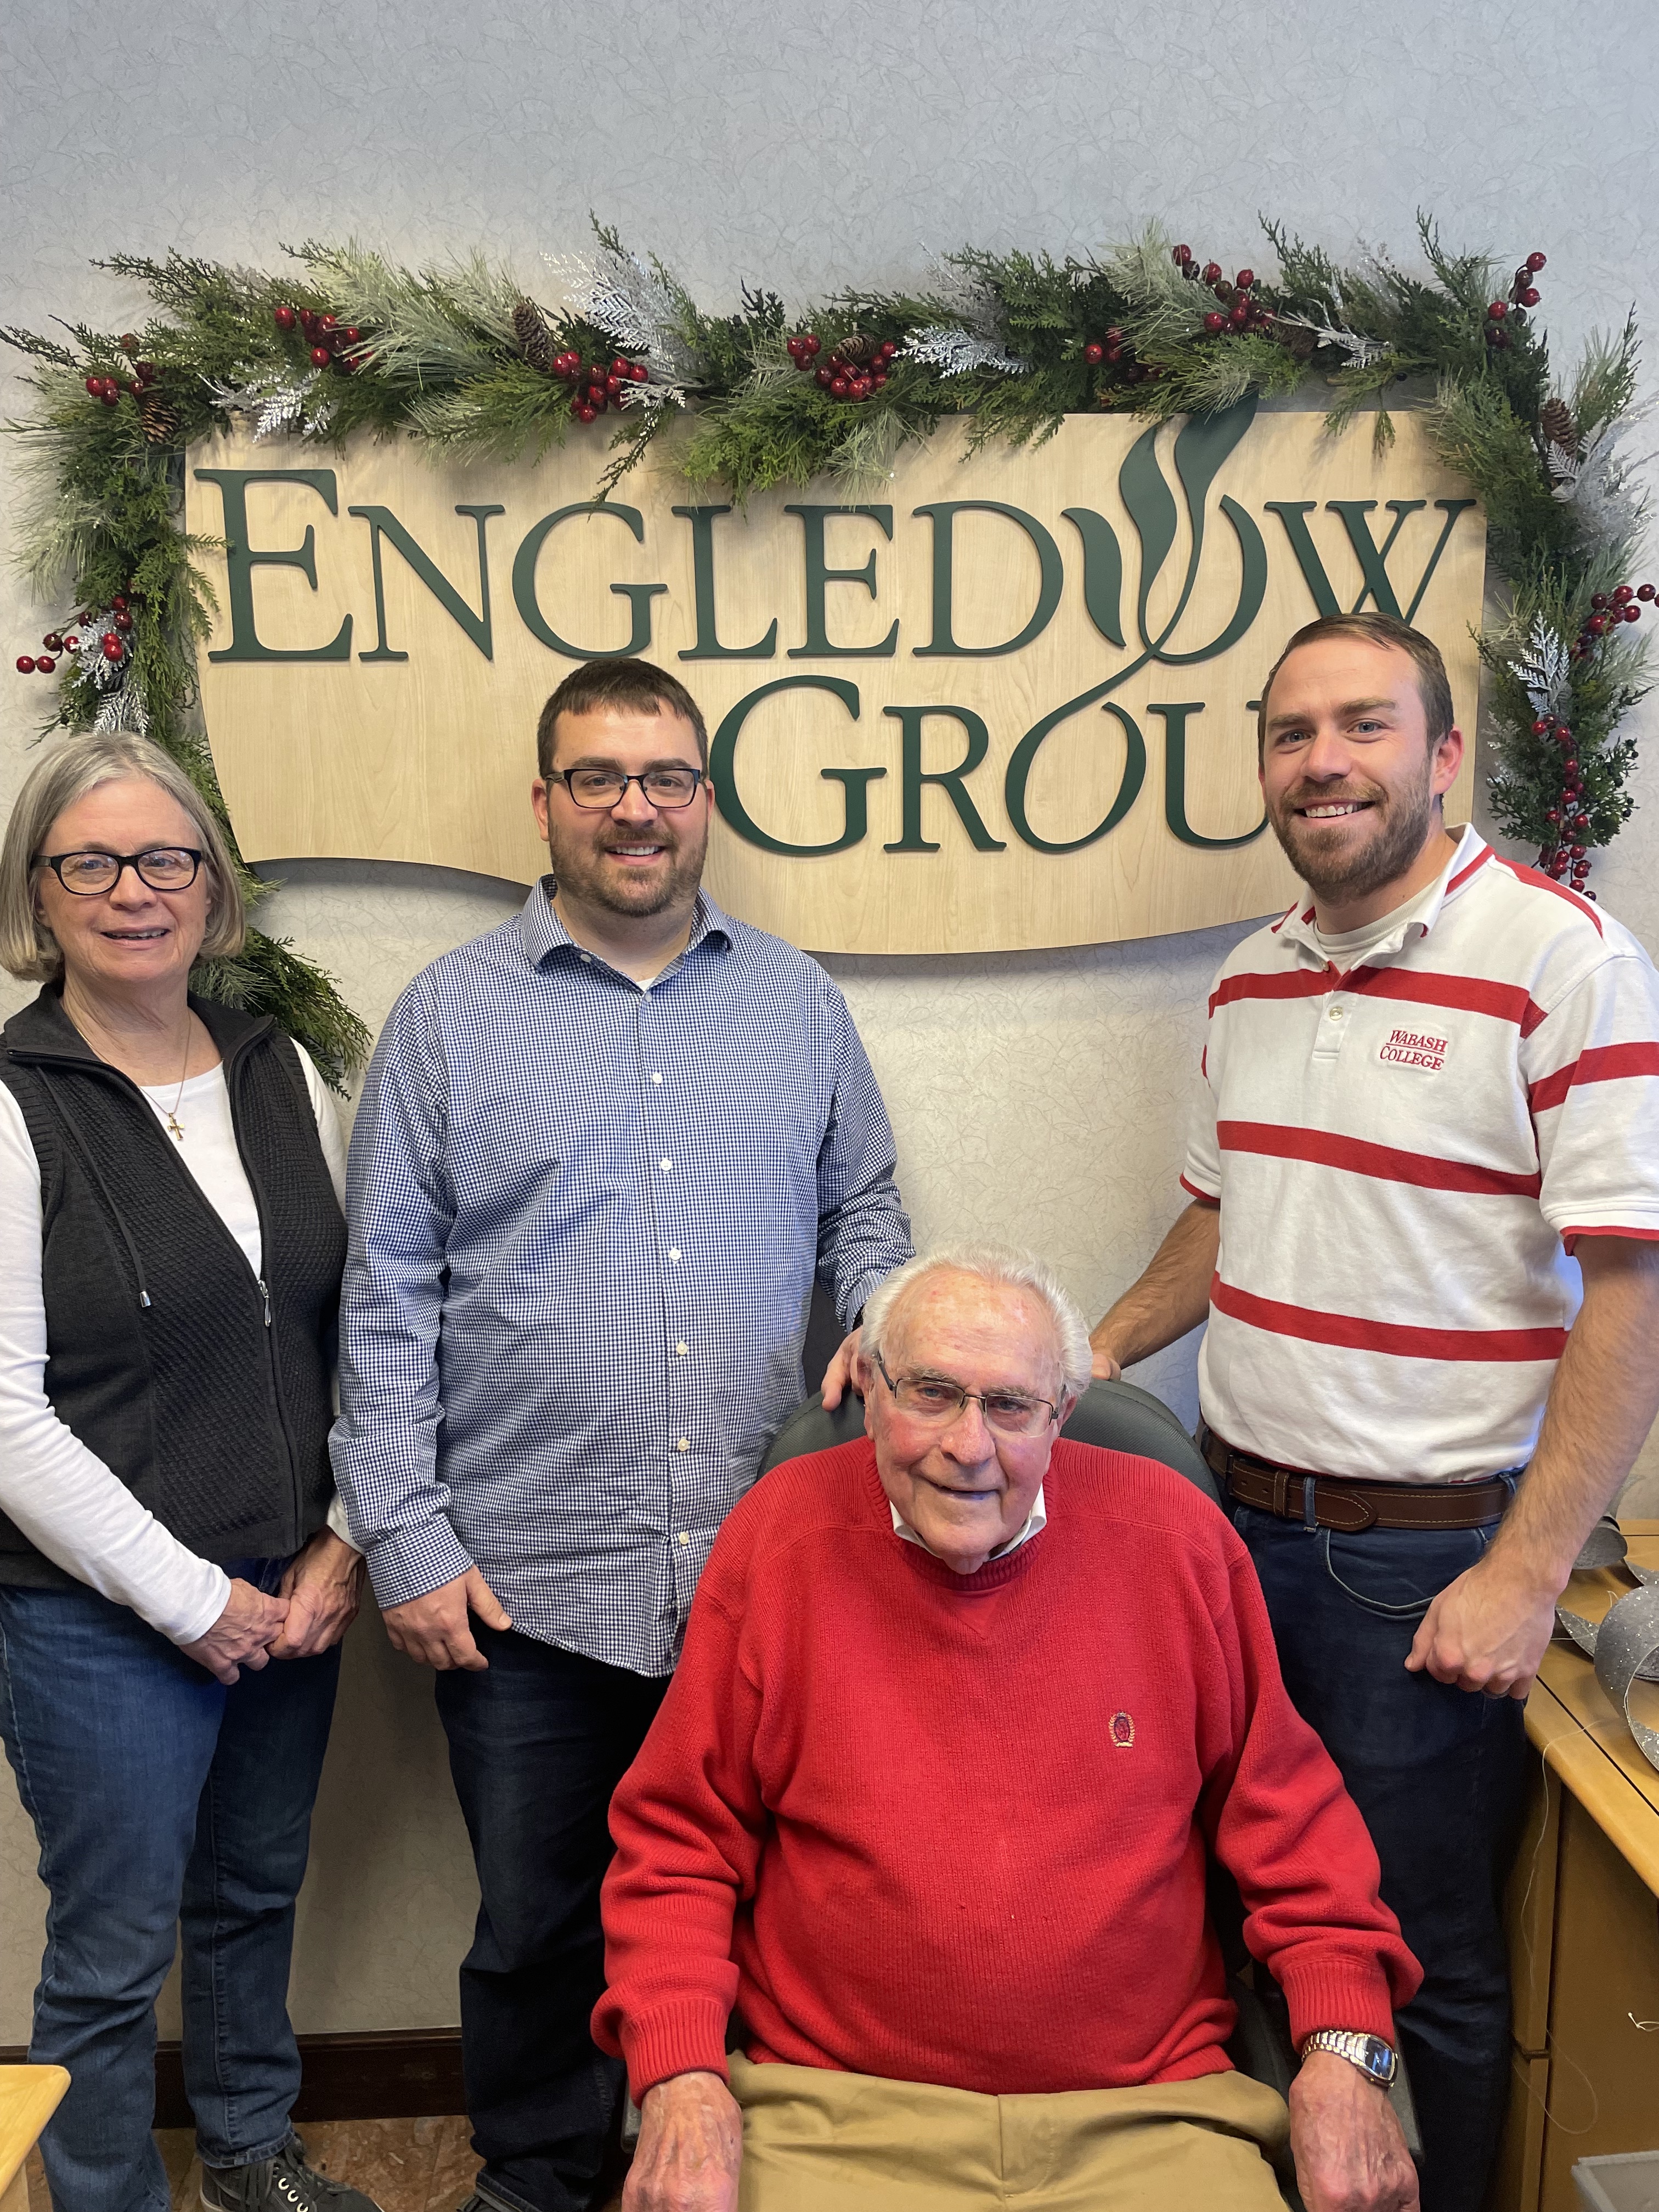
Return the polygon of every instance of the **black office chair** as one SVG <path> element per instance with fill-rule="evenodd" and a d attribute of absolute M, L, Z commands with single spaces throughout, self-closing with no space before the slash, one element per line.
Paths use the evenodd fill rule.
<path fill-rule="evenodd" d="M 1212 1862 L 1208 1887 L 1209 1911 L 1223 1954 L 1238 2019 L 1226 2051 L 1238 2070 L 1286 2096 L 1297 2064 L 1283 1996 L 1267 1972 L 1251 1959 L 1243 1939 L 1242 1900 L 1231 1875 L 1218 1862 Z M 1067 1439 L 1154 1460 L 1182 1475 L 1219 1506 L 1221 1500 L 1212 1472 L 1177 1417 L 1154 1395 L 1123 1382 L 1097 1382 L 1084 1392 L 1061 1432 Z M 820 1393 L 806 1400 L 780 1431 L 761 1465 L 762 1475 L 787 1461 L 846 1443 L 865 1433 L 863 1403 L 849 1390 L 834 1412 L 824 1411 Z M 1420 2155 L 1422 2143 L 1403 2063 L 1389 2094 L 1413 2155 Z M 1288 2156 L 1279 2177 L 1287 2205 L 1301 2211 Z"/>

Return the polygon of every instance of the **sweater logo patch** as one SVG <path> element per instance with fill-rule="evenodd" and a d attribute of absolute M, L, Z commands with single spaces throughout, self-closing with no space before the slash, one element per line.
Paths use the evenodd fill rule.
<path fill-rule="evenodd" d="M 1113 1715 L 1109 1725 L 1110 1737 L 1115 1747 L 1121 1748 L 1132 1747 L 1135 1740 L 1135 1730 L 1133 1717 L 1127 1711 L 1119 1711 Z"/>
<path fill-rule="evenodd" d="M 1443 1067 L 1450 1048 L 1448 1037 L 1396 1026 L 1379 1050 L 1378 1059 L 1383 1063 L 1434 1072 Z"/>

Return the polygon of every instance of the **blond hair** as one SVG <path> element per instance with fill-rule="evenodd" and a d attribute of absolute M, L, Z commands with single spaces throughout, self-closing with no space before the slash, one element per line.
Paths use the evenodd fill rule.
<path fill-rule="evenodd" d="M 73 736 L 41 760 L 24 784 L 12 811 L 0 851 L 0 965 L 18 979 L 56 982 L 64 966 L 57 940 L 35 908 L 34 878 L 43 842 L 57 817 L 88 793 L 109 782 L 142 777 L 164 791 L 191 817 L 209 879 L 206 927 L 198 958 L 231 957 L 243 947 L 246 921 L 234 864 L 222 830 L 207 802 L 173 759 L 151 739 L 128 731 L 112 731 Z"/>

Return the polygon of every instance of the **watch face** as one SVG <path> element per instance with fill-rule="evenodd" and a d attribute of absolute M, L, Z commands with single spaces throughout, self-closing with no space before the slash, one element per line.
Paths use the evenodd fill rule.
<path fill-rule="evenodd" d="M 1395 2056 L 1390 2046 L 1379 2038 L 1368 2035 L 1359 2039 L 1362 2049 L 1361 2063 L 1364 2071 L 1385 2086 L 1391 2082 L 1395 2070 Z"/>

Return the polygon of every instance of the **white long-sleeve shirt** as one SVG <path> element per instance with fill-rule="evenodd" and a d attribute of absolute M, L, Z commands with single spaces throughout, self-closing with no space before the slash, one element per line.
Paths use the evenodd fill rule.
<path fill-rule="evenodd" d="M 223 1571 L 178 1540 L 101 1460 L 59 1419 L 44 1389 L 48 1338 L 41 1269 L 43 1225 L 40 1165 L 18 1101 L 0 1085 L 0 1506 L 46 1557 L 106 1598 L 131 1607 L 156 1630 L 180 1645 L 204 1636 L 225 1607 L 231 1585 Z M 261 1237 L 256 1204 L 237 1149 L 222 1065 L 198 1076 L 143 1091 L 165 1128 L 170 1109 L 184 1129 L 179 1154 L 258 1275 L 261 1271 Z M 300 1057 L 331 1177 L 343 1204 L 345 1151 L 330 1094 L 302 1049 Z"/>

